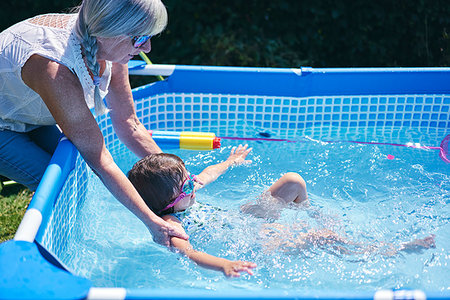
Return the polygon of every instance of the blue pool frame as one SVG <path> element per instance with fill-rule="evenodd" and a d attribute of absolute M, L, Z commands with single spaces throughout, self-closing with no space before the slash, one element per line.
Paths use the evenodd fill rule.
<path fill-rule="evenodd" d="M 172 93 L 251 95 L 255 96 L 298 97 L 367 95 L 438 95 L 428 104 L 426 96 L 419 102 L 409 103 L 407 98 L 402 106 L 405 113 L 400 120 L 395 118 L 395 113 L 385 113 L 382 120 L 370 118 L 370 108 L 365 119 L 339 119 L 339 125 L 350 126 L 375 126 L 382 122 L 389 125 L 424 126 L 442 129 L 448 133 L 450 126 L 450 68 L 387 68 L 341 69 L 316 69 L 305 67 L 294 69 L 193 66 L 146 66 L 141 62 L 131 62 L 130 67 L 130 74 L 151 74 L 156 73 L 168 76 L 166 80 L 135 89 L 133 92 L 135 99 L 156 95 Z M 131 290 L 123 288 L 94 288 L 88 280 L 70 274 L 58 260 L 36 241 L 37 237 L 42 236 L 46 221 L 67 177 L 74 167 L 78 151 L 63 137 L 31 202 L 14 240 L 0 244 L 0 298 L 29 298 L 80 299 L 84 298 L 135 299 L 335 299 L 421 299 L 425 296 L 429 299 L 450 299 L 450 292 L 406 290 L 394 291 L 388 290 L 368 292 L 333 292 L 268 290 L 259 292 L 231 291 L 225 295 L 210 291 L 183 291 Z M 301 123 L 301 127 L 320 125 L 333 125 L 337 120 L 325 113 L 319 118 L 306 119 Z M 414 114 L 414 108 L 419 104 L 426 111 L 417 118 Z M 439 111 L 433 111 L 432 105 L 439 105 Z M 254 120 L 259 125 L 264 126 L 264 118 L 260 121 Z M 375 105 L 389 105 L 389 98 L 385 98 L 385 103 Z M 292 124 L 287 122 L 285 128 L 289 129 Z M 365 104 L 369 105 L 372 100 L 368 98 Z M 284 128 L 282 121 L 278 128 Z M 239 118 L 238 111 L 233 117 Z M 165 125 L 177 124 L 169 122 Z M 405 119 L 405 114 L 411 117 Z"/>

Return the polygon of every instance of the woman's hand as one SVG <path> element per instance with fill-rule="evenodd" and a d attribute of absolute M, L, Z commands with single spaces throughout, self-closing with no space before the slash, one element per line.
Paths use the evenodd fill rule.
<path fill-rule="evenodd" d="M 230 155 L 227 160 L 229 162 L 233 165 L 248 164 L 252 162 L 251 160 L 246 160 L 247 155 L 249 154 L 252 149 L 251 147 L 247 149 L 248 145 L 246 143 L 243 147 L 241 144 L 237 147 L 233 147 L 231 151 Z"/>
<path fill-rule="evenodd" d="M 227 277 L 240 277 L 240 272 L 246 272 L 250 275 L 253 275 L 252 269 L 258 266 L 254 263 L 242 261 L 227 261 L 223 267 L 223 271 Z"/>
<path fill-rule="evenodd" d="M 170 237 L 177 237 L 184 240 L 188 240 L 189 236 L 181 229 L 169 223 L 158 217 L 152 224 L 147 226 L 153 237 L 153 240 L 157 243 L 170 248 Z"/>

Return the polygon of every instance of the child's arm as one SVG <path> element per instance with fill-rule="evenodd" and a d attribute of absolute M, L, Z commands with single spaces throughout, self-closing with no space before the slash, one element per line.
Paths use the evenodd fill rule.
<path fill-rule="evenodd" d="M 235 147 L 232 148 L 230 155 L 227 160 L 221 163 L 214 165 L 209 166 L 206 168 L 197 176 L 200 184 L 200 188 L 214 181 L 227 170 L 230 166 L 242 164 L 247 163 L 251 163 L 251 160 L 247 160 L 245 159 L 252 148 L 247 149 L 248 145 L 246 144 L 245 146 L 239 145 L 237 148 Z"/>
<path fill-rule="evenodd" d="M 199 265 L 206 268 L 221 271 L 227 276 L 235 277 L 239 277 L 241 272 L 246 272 L 251 275 L 253 275 L 252 269 L 256 267 L 256 264 L 248 262 L 240 261 L 231 261 L 226 259 L 213 256 L 206 253 L 194 250 L 192 246 L 189 241 L 174 237 L 171 237 L 171 246 L 175 247 L 179 252 L 185 255 Z M 177 218 L 169 215 L 163 216 L 164 220 L 181 229 L 183 228 Z"/>

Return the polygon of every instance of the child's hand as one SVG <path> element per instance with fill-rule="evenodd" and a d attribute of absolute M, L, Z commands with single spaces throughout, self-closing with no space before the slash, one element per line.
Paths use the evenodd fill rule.
<path fill-rule="evenodd" d="M 252 149 L 251 147 L 247 149 L 248 145 L 246 144 L 245 146 L 239 145 L 237 148 L 235 147 L 232 148 L 230 155 L 227 160 L 228 161 L 232 163 L 234 165 L 247 164 L 253 162 L 250 160 L 245 160 L 246 157 Z"/>
<path fill-rule="evenodd" d="M 227 277 L 240 277 L 240 272 L 246 272 L 250 275 L 254 275 L 251 269 L 255 268 L 257 266 L 255 263 L 239 261 L 228 261 L 223 267 L 223 271 Z"/>

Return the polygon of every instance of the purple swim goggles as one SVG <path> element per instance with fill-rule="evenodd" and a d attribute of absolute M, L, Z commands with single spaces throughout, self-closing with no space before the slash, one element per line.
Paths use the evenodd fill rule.
<path fill-rule="evenodd" d="M 184 198 L 190 195 L 194 192 L 194 184 L 197 178 L 196 176 L 192 174 L 184 181 L 181 190 L 181 192 L 175 200 L 164 208 L 163 210 L 166 210 L 174 206 L 175 205 Z"/>

